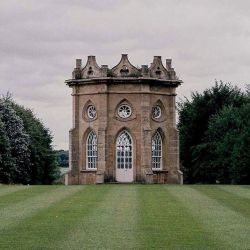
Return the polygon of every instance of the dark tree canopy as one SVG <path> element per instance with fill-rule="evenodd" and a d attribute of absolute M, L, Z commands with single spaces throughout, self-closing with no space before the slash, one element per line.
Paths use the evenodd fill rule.
<path fill-rule="evenodd" d="M 180 155 L 182 167 L 184 174 L 185 181 L 189 183 L 214 183 L 217 181 L 224 183 L 245 183 L 247 177 L 241 178 L 230 175 L 234 168 L 238 169 L 245 164 L 240 162 L 240 167 L 238 163 L 232 162 L 232 155 L 237 158 L 244 152 L 249 155 L 246 145 L 238 144 L 243 141 L 244 133 L 247 133 L 242 126 L 238 126 L 236 123 L 249 121 L 249 116 L 244 110 L 249 102 L 249 96 L 245 93 L 241 92 L 238 88 L 222 82 L 216 82 L 214 87 L 206 90 L 201 94 L 196 92 L 191 94 L 191 100 L 187 99 L 179 103 L 179 123 L 178 125 L 180 133 Z M 227 118 L 232 122 L 229 124 L 219 124 Z M 234 142 L 225 141 L 221 145 L 222 139 L 228 138 Z M 229 110 L 234 117 L 229 118 Z M 219 158 L 224 159 L 223 164 L 218 160 Z M 247 116 L 238 115 L 243 112 Z M 236 132 L 235 127 L 237 127 L 237 134 Z M 220 130 L 218 126 L 222 126 Z M 230 142 L 230 146 L 226 147 L 227 146 Z M 238 150 L 241 146 L 241 151 Z M 245 162 L 247 158 L 245 155 Z"/>
<path fill-rule="evenodd" d="M 29 146 L 30 142 L 29 137 L 24 128 L 23 122 L 21 118 L 17 115 L 15 111 L 12 107 L 11 102 L 6 100 L 0 102 L 0 118 L 3 125 L 3 129 L 8 139 L 9 145 L 7 143 L 7 147 L 10 146 L 11 157 L 13 160 L 13 165 L 8 173 L 11 177 L 11 182 L 18 183 L 30 183 L 30 167 L 31 167 Z"/>
<path fill-rule="evenodd" d="M 60 167 L 63 167 L 68 168 L 69 166 L 69 151 L 67 150 L 68 151 L 62 150 L 57 150 L 56 153 L 57 157 L 57 161 Z"/>
<path fill-rule="evenodd" d="M 9 139 L 6 133 L 4 123 L 3 123 L 0 118 L 0 182 L 7 183 L 9 183 L 11 180 L 11 173 L 13 173 L 15 165 L 14 163 L 14 159 L 11 154 L 11 148 Z"/>
<path fill-rule="evenodd" d="M 31 110 L 17 104 L 9 97 L 1 99 L 0 120 L 1 120 L 0 127 L 0 160 L 4 161 L 4 170 L 0 169 L 0 175 L 1 177 L 0 182 L 7 183 L 19 183 L 42 184 L 50 184 L 58 177 L 59 173 L 55 152 L 52 147 L 52 136 L 50 132 L 39 119 L 37 119 Z M 6 147 L 5 151 L 1 150 L 1 142 Z"/>
<path fill-rule="evenodd" d="M 236 183 L 247 184 L 250 180 L 250 151 L 249 153 L 250 145 L 250 101 L 248 104 L 244 104 L 240 107 L 232 107 L 232 106 L 223 108 L 221 112 L 211 118 L 208 129 L 206 133 L 206 144 L 204 145 L 210 157 L 210 167 L 213 168 L 216 173 L 216 179 L 223 183 Z M 205 162 L 201 162 L 201 164 L 205 164 Z"/>
<path fill-rule="evenodd" d="M 17 113 L 19 117 L 23 120 L 24 126 L 28 134 L 29 134 L 31 143 L 30 142 L 31 159 L 32 163 L 31 180 L 32 184 L 48 184 L 52 183 L 55 178 L 57 178 L 59 173 L 56 158 L 56 154 L 52 147 L 52 140 L 53 138 L 50 131 L 46 128 L 40 120 L 34 116 L 32 110 L 24 108 L 25 107 L 13 103 L 13 107 Z"/>

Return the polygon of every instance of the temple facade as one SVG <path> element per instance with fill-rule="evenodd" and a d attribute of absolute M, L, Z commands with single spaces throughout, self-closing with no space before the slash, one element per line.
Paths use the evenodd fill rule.
<path fill-rule="evenodd" d="M 73 115 L 73 125 L 70 131 L 70 170 L 65 176 L 65 184 L 88 184 L 112 182 L 169 183 L 182 183 L 182 174 L 179 168 L 179 146 L 178 131 L 176 127 L 176 88 L 183 82 L 177 78 L 170 59 L 166 59 L 166 65 L 163 64 L 160 56 L 155 56 L 150 66 L 144 64 L 139 68 L 132 65 L 128 59 L 127 54 L 123 54 L 119 63 L 111 69 L 106 65 L 99 66 L 96 61 L 95 56 L 89 56 L 86 65 L 82 67 L 82 59 L 76 59 L 76 66 L 73 71 L 71 79 L 64 81 L 72 89 Z"/>

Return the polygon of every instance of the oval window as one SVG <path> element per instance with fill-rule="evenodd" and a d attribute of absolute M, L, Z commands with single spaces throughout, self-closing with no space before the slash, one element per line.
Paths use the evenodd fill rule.
<path fill-rule="evenodd" d="M 159 106 L 154 106 L 152 110 L 152 117 L 155 119 L 157 119 L 161 117 L 161 112 L 162 114 L 161 109 L 161 107 Z"/>
<path fill-rule="evenodd" d="M 89 105 L 87 109 L 87 114 L 90 119 L 94 119 L 96 116 L 96 112 L 97 114 L 96 109 L 94 105 Z"/>

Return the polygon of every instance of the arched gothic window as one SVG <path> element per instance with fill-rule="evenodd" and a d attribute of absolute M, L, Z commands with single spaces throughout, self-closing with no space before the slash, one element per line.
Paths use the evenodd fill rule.
<path fill-rule="evenodd" d="M 119 135 L 117 139 L 116 146 L 116 150 L 117 168 L 120 169 L 131 169 L 132 167 L 132 141 L 131 137 L 127 131 L 125 130 L 119 134 Z"/>
<path fill-rule="evenodd" d="M 152 140 L 152 159 L 151 166 L 152 164 L 152 169 L 157 170 L 163 169 L 162 168 L 162 139 L 160 134 L 158 131 L 153 135 Z"/>
<path fill-rule="evenodd" d="M 87 169 L 96 169 L 97 167 L 97 138 L 96 134 L 92 131 L 90 131 L 87 137 L 86 146 L 86 161 Z"/>

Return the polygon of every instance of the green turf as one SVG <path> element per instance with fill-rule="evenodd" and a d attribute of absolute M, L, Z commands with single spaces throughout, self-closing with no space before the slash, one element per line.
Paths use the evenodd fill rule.
<path fill-rule="evenodd" d="M 164 185 L 116 185 L 68 186 L 0 186 L 0 249 L 112 249 L 250 249 L 250 191 L 249 186 L 212 186 L 200 185 L 186 186 Z"/>

